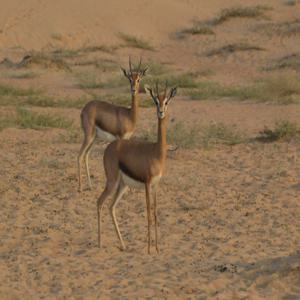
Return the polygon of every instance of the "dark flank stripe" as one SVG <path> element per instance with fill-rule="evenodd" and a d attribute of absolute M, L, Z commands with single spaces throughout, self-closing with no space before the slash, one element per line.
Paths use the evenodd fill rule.
<path fill-rule="evenodd" d="M 129 177 L 135 180 L 136 181 L 143 183 L 144 181 L 143 179 L 135 175 L 126 165 L 121 162 L 119 162 L 119 167 L 122 172 Z"/>

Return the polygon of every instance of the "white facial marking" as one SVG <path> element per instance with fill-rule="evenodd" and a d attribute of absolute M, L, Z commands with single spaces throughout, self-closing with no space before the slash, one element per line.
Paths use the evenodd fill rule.
<path fill-rule="evenodd" d="M 165 117 L 165 114 L 167 110 L 167 106 L 166 101 L 167 103 L 167 98 L 164 99 L 166 100 L 164 100 L 162 105 L 159 103 L 157 107 L 157 111 L 158 117 L 162 119 L 163 118 Z"/>

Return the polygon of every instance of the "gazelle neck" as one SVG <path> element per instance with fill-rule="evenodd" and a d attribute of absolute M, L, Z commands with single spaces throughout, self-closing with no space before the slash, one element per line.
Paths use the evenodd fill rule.
<path fill-rule="evenodd" d="M 131 106 L 130 110 L 131 114 L 131 118 L 134 124 L 135 124 L 137 120 L 138 108 L 139 105 L 138 96 L 139 98 L 138 93 L 133 93 L 132 96 Z"/>
<path fill-rule="evenodd" d="M 157 148 L 158 154 L 160 159 L 164 161 L 166 157 L 167 144 L 166 131 L 167 131 L 166 127 L 167 121 L 167 117 L 165 117 L 161 119 L 159 117 L 158 121 L 158 125 L 157 144 Z"/>

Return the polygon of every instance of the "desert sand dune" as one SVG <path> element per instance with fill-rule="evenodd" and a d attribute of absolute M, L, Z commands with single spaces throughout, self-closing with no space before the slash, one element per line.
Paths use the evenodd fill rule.
<path fill-rule="evenodd" d="M 2 29 L 1 39 L 2 45 L 9 46 L 20 46 L 31 49 L 39 49 L 51 46 L 51 37 L 56 35 L 61 36 L 61 43 L 70 47 L 76 47 L 81 46 L 87 43 L 116 43 L 118 39 L 116 35 L 120 32 L 129 32 L 134 35 L 143 36 L 150 38 L 160 44 L 178 25 L 183 25 L 189 21 L 191 11 L 195 9 L 199 11 L 200 7 L 197 1 L 193 1 L 192 6 L 189 2 L 181 1 L 134 1 L 128 0 L 120 2 L 115 0 L 107 2 L 102 1 L 88 0 L 83 6 L 81 1 L 55 1 L 51 2 L 38 0 L 22 1 L 12 1 L 12 2 L 1 11 Z"/>
<path fill-rule="evenodd" d="M 29 0 L 25 2 L 20 0 L 13 0 L 3 6 L 0 13 L 1 25 L 0 47 L 23 47 L 27 49 L 43 49 L 54 46 L 56 41 L 60 46 L 79 47 L 86 44 L 96 44 L 101 43 L 114 44 L 118 42 L 117 33 L 122 32 L 129 33 L 152 40 L 156 45 L 167 44 L 169 35 L 178 29 L 185 26 L 195 18 L 209 19 L 219 12 L 222 7 L 238 5 L 240 1 L 225 1 L 215 0 L 208 3 L 204 1 L 190 0 L 182 1 L 178 0 L 150 1 L 146 0 L 138 1 L 126 0 L 122 1 L 114 0 L 108 2 L 93 0 L 87 0 L 84 4 L 79 0 L 75 0 L 71 2 L 66 0 L 62 1 L 56 0 L 50 2 L 45 0 Z M 259 5 L 262 1 L 251 1 L 251 5 Z M 270 3 L 274 5 L 273 1 L 264 1 L 264 5 Z"/>

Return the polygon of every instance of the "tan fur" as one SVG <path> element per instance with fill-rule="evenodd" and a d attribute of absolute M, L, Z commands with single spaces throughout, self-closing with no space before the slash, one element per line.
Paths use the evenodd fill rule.
<path fill-rule="evenodd" d="M 146 69 L 140 70 L 141 61 L 137 71 L 132 71 L 131 62 L 130 63 L 130 71 L 123 70 L 125 76 L 129 79 L 130 83 L 132 98 L 131 108 L 122 107 L 102 101 L 94 100 L 86 104 L 81 113 L 81 123 L 84 134 L 84 140 L 78 156 L 78 169 L 79 191 L 82 191 L 81 174 L 82 162 L 84 161 L 89 185 L 91 189 L 91 183 L 88 164 L 88 159 L 89 153 L 97 135 L 104 141 L 110 142 L 114 139 L 128 139 L 133 133 L 135 129 L 137 119 L 139 102 L 138 97 L 139 86 L 141 78 L 145 75 Z"/>
<path fill-rule="evenodd" d="M 137 187 L 144 186 L 146 194 L 146 201 L 148 221 L 148 253 L 150 253 L 150 245 L 151 241 L 150 230 L 151 221 L 150 212 L 150 205 L 151 191 L 153 188 L 156 192 L 156 187 L 163 173 L 165 165 L 167 147 L 166 136 L 166 124 L 167 122 L 165 114 L 167 110 L 167 105 L 170 99 L 176 93 L 172 93 L 168 98 L 159 95 L 155 97 L 155 103 L 157 107 L 158 125 L 157 143 L 152 143 L 135 140 L 116 140 L 108 145 L 105 151 L 103 159 L 106 178 L 106 185 L 104 190 L 100 196 L 97 203 L 98 219 L 98 238 L 99 248 L 101 245 L 101 213 L 103 204 L 107 197 L 111 195 L 116 191 L 116 194 L 110 208 L 115 228 L 123 249 L 125 246 L 120 233 L 115 215 L 115 208 L 116 204 L 120 199 L 126 186 Z M 156 249 L 158 253 L 157 225 L 156 200 L 155 195 L 154 200 L 155 237 L 156 243 Z"/>

